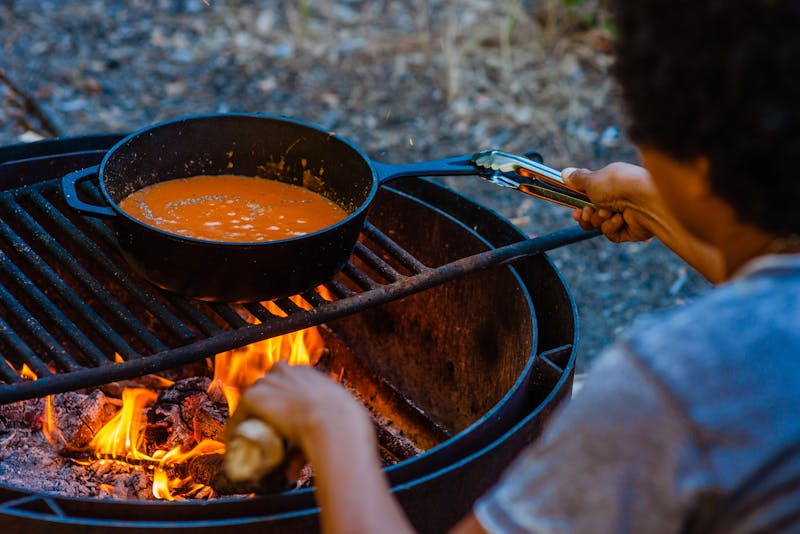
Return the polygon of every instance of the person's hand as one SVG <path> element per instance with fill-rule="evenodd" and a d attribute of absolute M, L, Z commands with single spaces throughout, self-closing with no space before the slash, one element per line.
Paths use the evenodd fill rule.
<path fill-rule="evenodd" d="M 347 392 L 342 386 L 313 368 L 305 366 L 289 366 L 281 362 L 274 364 L 271 371 L 243 393 L 238 406 L 226 429 L 226 437 L 230 438 L 239 424 L 246 420 L 259 419 L 301 449 L 314 470 L 315 495 L 321 511 L 321 531 L 334 534 L 343 533 L 351 534 L 380 532 L 389 534 L 398 533 L 408 534 L 414 531 L 402 509 L 392 495 L 387 479 L 383 473 L 372 421 L 366 408 Z"/>
<path fill-rule="evenodd" d="M 243 393 L 236 411 L 230 419 L 226 428 L 226 436 L 230 437 L 236 426 L 246 419 L 256 418 L 262 420 L 290 443 L 299 446 L 310 461 L 321 448 L 346 439 L 370 439 L 373 431 L 366 409 L 349 394 L 342 386 L 313 368 L 306 366 L 291 366 L 282 362 L 276 362 L 270 372 Z"/>
<path fill-rule="evenodd" d="M 562 171 L 562 177 L 567 185 L 587 194 L 596 208 L 588 207 L 573 211 L 573 217 L 584 230 L 600 229 L 611 242 L 646 241 L 653 237 L 651 214 L 647 211 L 657 203 L 657 194 L 649 174 L 643 167 L 625 163 L 614 163 L 596 171 L 584 169 L 567 168 Z"/>

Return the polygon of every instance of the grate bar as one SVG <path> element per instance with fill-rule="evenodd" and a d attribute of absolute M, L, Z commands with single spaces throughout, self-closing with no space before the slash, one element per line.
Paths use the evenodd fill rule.
<path fill-rule="evenodd" d="M 336 279 L 332 279 L 325 284 L 331 292 L 335 295 L 340 299 L 344 299 L 355 296 L 357 293 L 346 286 L 340 281 Z"/>
<path fill-rule="evenodd" d="M 45 313 L 50 322 L 58 326 L 65 335 L 80 348 L 83 353 L 96 365 L 102 365 L 109 362 L 107 357 L 85 334 L 56 307 L 53 302 L 0 250 L 0 270 L 16 283 L 22 289 L 35 305 Z"/>
<path fill-rule="evenodd" d="M 361 231 L 378 245 L 388 252 L 391 256 L 395 258 L 405 267 L 415 275 L 430 269 L 416 258 L 406 251 L 390 238 L 367 221 Z"/>
<path fill-rule="evenodd" d="M 71 287 L 64 283 L 56 272 L 35 253 L 29 247 L 7 224 L 0 219 L 0 233 L 14 249 L 25 252 L 24 257 L 30 266 L 41 276 L 45 279 L 50 287 L 55 289 L 60 296 L 82 317 L 87 320 L 88 324 L 92 324 L 104 340 L 108 342 L 113 348 L 127 360 L 139 356 L 123 338 L 111 329 L 107 323 L 73 291 Z M 3 261 L 4 266 L 8 267 L 8 262 Z"/>
<path fill-rule="evenodd" d="M 52 373 L 48 367 L 22 339 L 16 332 L 4 319 L 0 318 L 0 339 L 3 339 L 17 358 L 23 362 L 28 364 L 31 369 L 40 379 L 52 375 Z"/>
<path fill-rule="evenodd" d="M 260 303 L 247 303 L 249 304 L 244 304 L 244 308 L 260 321 L 263 322 L 271 320 L 275 320 L 277 316 L 273 314 L 268 310 Z"/>
<path fill-rule="evenodd" d="M 192 321 L 192 322 L 204 335 L 214 335 L 222 330 L 212 321 L 188 300 L 169 293 L 164 293 L 167 300 Z"/>
<path fill-rule="evenodd" d="M 288 315 L 292 315 L 304 311 L 303 309 L 298 306 L 288 298 L 280 298 L 272 301 L 272 303 Z"/>
<path fill-rule="evenodd" d="M 188 341 L 194 338 L 196 334 L 160 303 L 154 295 L 146 290 L 112 262 L 94 242 L 38 192 L 30 195 L 31 200 L 54 222 L 66 230 L 67 235 L 71 237 L 73 242 L 79 246 L 97 262 L 104 270 L 110 276 L 140 302 L 166 327 L 183 341 Z M 92 221 L 94 228 L 98 225 L 109 228 L 98 221 Z"/>
<path fill-rule="evenodd" d="M 0 354 L 0 358 L 4 358 L 6 360 L 4 362 L 0 362 L 0 379 L 8 383 L 15 383 L 21 381 L 20 377 L 10 364 L 7 359 L 4 355 Z"/>
<path fill-rule="evenodd" d="M 365 290 L 371 290 L 380 287 L 380 283 L 379 285 L 363 272 L 354 266 L 352 263 L 348 262 L 344 267 L 342 271 L 343 273 L 360 287 Z"/>
<path fill-rule="evenodd" d="M 101 284 L 26 211 L 21 208 L 18 204 L 10 202 L 8 197 L 4 195 L 0 199 L 0 203 L 16 217 L 49 252 L 62 264 L 94 295 L 131 331 L 149 350 L 156 352 L 167 349 L 166 345 L 149 331 L 145 325 L 133 319 L 129 311 Z"/>
<path fill-rule="evenodd" d="M 394 282 L 400 279 L 403 276 L 390 265 L 363 244 L 364 243 L 358 242 L 355 247 L 354 252 L 356 256 L 363 260 L 366 264 L 372 268 L 388 282 Z"/>
<path fill-rule="evenodd" d="M 305 292 L 301 294 L 302 298 L 308 302 L 311 306 L 315 308 L 320 306 L 324 304 L 328 301 L 321 296 L 316 289 L 312 289 Z"/>
<path fill-rule="evenodd" d="M 16 318 L 25 329 L 31 334 L 45 347 L 47 347 L 51 357 L 59 364 L 62 369 L 70 371 L 74 371 L 82 368 L 58 343 L 46 329 L 41 324 L 4 286 L 0 286 L 0 299 L 4 304 L 8 313 Z"/>
<path fill-rule="evenodd" d="M 209 303 L 209 306 L 224 320 L 232 327 L 236 329 L 245 327 L 249 325 L 249 323 L 239 315 L 236 311 L 226 304 L 218 303 Z"/>

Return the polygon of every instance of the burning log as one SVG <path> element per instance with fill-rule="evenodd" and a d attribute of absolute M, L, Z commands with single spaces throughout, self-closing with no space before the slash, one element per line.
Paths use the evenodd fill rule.
<path fill-rule="evenodd" d="M 151 453 L 155 449 L 170 449 L 177 447 L 187 450 L 204 439 L 222 441 L 224 428 L 228 413 L 227 405 L 211 398 L 208 391 L 211 380 L 207 377 L 194 377 L 177 381 L 170 387 L 161 391 L 156 401 L 147 414 L 147 425 L 144 433 Z"/>
<path fill-rule="evenodd" d="M 187 462 L 178 466 L 176 472 L 184 476 L 190 475 L 193 481 L 210 487 L 218 493 L 224 495 L 256 493 L 262 494 L 279 492 L 287 489 L 288 482 L 283 470 L 273 470 L 260 478 L 255 480 L 232 480 L 225 468 L 225 454 L 210 454 L 192 458 Z"/>
<path fill-rule="evenodd" d="M 126 380 L 108 383 L 99 387 L 107 396 L 119 398 L 122 396 L 122 392 L 127 388 L 138 388 L 142 387 L 158 391 L 165 389 L 173 384 L 173 382 L 157 375 L 147 375 L 131 380 Z"/>
<path fill-rule="evenodd" d="M 73 392 L 62 393 L 52 396 L 52 408 L 49 412 L 49 420 L 45 421 L 43 429 L 48 436 L 50 442 L 57 452 L 68 450 L 80 449 L 87 446 L 99 429 L 109 421 L 118 412 L 119 402 L 108 398 L 101 390 L 95 390 L 88 394 Z"/>

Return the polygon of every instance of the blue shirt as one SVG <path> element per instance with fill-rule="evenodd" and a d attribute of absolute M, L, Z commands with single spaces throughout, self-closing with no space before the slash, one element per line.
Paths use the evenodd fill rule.
<path fill-rule="evenodd" d="M 539 440 L 517 457 L 496 487 L 476 503 L 475 513 L 482 526 L 490 532 L 534 532 L 639 533 L 680 532 L 690 518 L 709 521 L 697 531 L 711 532 L 711 524 L 732 526 L 731 532 L 800 532 L 800 254 L 764 256 L 749 263 L 733 280 L 678 309 L 654 314 L 640 320 L 597 360 L 581 390 L 553 421 Z"/>

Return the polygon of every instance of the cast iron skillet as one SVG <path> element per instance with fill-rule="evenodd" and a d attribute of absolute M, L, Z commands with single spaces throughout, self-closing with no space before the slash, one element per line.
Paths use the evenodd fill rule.
<path fill-rule="evenodd" d="M 351 255 L 371 202 L 381 184 L 400 177 L 446 175 L 476 175 L 479 169 L 468 155 L 420 163 L 393 165 L 372 161 L 355 145 L 343 138 L 314 125 L 286 117 L 237 113 L 190 116 L 156 124 L 125 137 L 109 150 L 99 165 L 71 173 L 62 178 L 62 188 L 67 203 L 82 214 L 110 218 L 124 257 L 133 269 L 159 287 L 184 295 L 208 301 L 243 302 L 266 300 L 300 293 L 329 279 L 342 269 Z M 208 241 L 176 235 L 145 224 L 120 209 L 118 203 L 129 194 L 148 185 L 175 178 L 221 174 L 261 176 L 301 185 L 334 201 L 350 213 L 345 219 L 324 229 L 296 238 L 254 243 Z M 106 206 L 90 204 L 78 197 L 78 183 L 96 177 Z"/>

